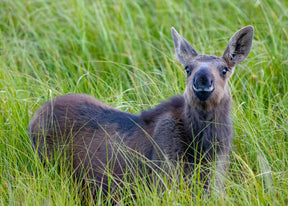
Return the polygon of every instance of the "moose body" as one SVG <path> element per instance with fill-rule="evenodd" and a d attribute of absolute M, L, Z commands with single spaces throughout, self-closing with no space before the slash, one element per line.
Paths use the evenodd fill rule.
<path fill-rule="evenodd" d="M 230 108 L 231 96 L 227 81 L 234 71 L 234 67 L 246 58 L 251 48 L 254 30 L 252 26 L 247 26 L 235 33 L 230 40 L 226 49 L 221 57 L 206 55 L 199 55 L 191 45 L 172 28 L 172 35 L 174 42 L 177 59 L 184 65 L 187 73 L 187 85 L 183 95 L 175 96 L 150 110 L 144 111 L 139 115 L 123 112 L 110 107 L 88 95 L 82 94 L 70 94 L 53 99 L 40 108 L 31 120 L 28 129 L 31 141 L 41 158 L 52 158 L 54 153 L 62 149 L 69 153 L 72 157 L 72 162 L 76 175 L 84 171 L 88 176 L 96 181 L 96 185 L 101 185 L 103 190 L 108 191 L 108 181 L 104 171 L 109 169 L 112 174 L 121 178 L 125 173 L 125 168 L 129 163 L 125 151 L 140 155 L 149 160 L 156 165 L 160 166 L 167 160 L 174 163 L 184 162 L 184 170 L 186 174 L 190 172 L 192 163 L 197 163 L 203 158 L 202 164 L 206 164 L 216 160 L 216 187 L 223 188 L 222 178 L 229 164 L 229 153 L 231 148 L 232 130 L 232 122 L 230 116 Z M 147 166 L 139 164 L 140 169 Z M 204 171 L 202 176 L 207 175 Z"/>

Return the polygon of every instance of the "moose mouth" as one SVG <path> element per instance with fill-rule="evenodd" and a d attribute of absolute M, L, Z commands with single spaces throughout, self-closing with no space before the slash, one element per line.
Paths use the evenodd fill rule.
<path fill-rule="evenodd" d="M 193 84 L 193 90 L 196 97 L 201 101 L 206 101 L 212 94 L 215 88 L 213 84 L 209 87 L 198 87 Z"/>

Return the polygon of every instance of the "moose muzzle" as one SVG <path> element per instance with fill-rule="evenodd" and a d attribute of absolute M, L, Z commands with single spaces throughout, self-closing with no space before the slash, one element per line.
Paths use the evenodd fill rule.
<path fill-rule="evenodd" d="M 195 95 L 200 101 L 204 101 L 208 99 L 212 94 L 215 88 L 214 83 L 214 77 L 207 67 L 202 67 L 197 71 L 195 73 L 193 79 L 192 87 Z"/>

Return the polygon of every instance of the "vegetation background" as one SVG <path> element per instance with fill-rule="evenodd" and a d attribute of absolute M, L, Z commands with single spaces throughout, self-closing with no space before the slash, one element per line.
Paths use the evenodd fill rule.
<path fill-rule="evenodd" d="M 284 0 L 218 0 L 188 0 L 184 1 L 168 0 L 156 1 L 126 0 L 0 0 L 0 205 L 77 205 L 81 203 L 80 186 L 71 179 L 65 168 L 57 169 L 55 165 L 44 167 L 33 151 L 27 132 L 29 120 L 40 106 L 50 98 L 69 93 L 87 93 L 106 103 L 123 111 L 138 113 L 142 110 L 151 108 L 173 95 L 183 93 L 185 86 L 185 70 L 174 58 L 174 49 L 170 30 L 172 26 L 196 48 L 197 52 L 221 56 L 229 39 L 237 30 L 247 25 L 254 25 L 255 33 L 252 50 L 246 60 L 236 68 L 234 75 L 230 80 L 233 99 L 232 113 L 234 125 L 234 136 L 230 170 L 227 176 L 226 194 L 220 196 L 212 190 L 210 198 L 195 192 L 183 181 L 164 194 L 157 189 L 157 185 L 149 189 L 146 183 L 140 181 L 134 186 L 136 199 L 132 199 L 130 191 L 117 195 L 118 204 L 147 205 L 215 205 L 288 205 L 288 199 L 288 19 L 288 1 Z M 94 203 L 88 196 L 86 204 L 103 204 L 106 198 L 99 194 Z"/>

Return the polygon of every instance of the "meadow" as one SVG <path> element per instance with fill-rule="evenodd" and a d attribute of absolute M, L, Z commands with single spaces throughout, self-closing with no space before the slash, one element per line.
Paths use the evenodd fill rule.
<path fill-rule="evenodd" d="M 173 41 L 171 35 L 172 26 L 193 45 L 197 52 L 221 56 L 234 32 L 247 25 L 253 25 L 255 30 L 252 49 L 247 59 L 238 66 L 229 82 L 233 98 L 232 113 L 234 132 L 230 169 L 227 175 L 225 194 L 220 195 L 212 188 L 210 198 L 200 190 L 195 192 L 195 187 L 190 187 L 182 178 L 180 182 L 158 177 L 170 192 L 162 192 L 155 184 L 149 187 L 147 182 L 140 180 L 133 183 L 124 182 L 125 190 L 115 194 L 119 205 L 288 205 L 288 199 L 288 2 L 284 0 L 240 0 L 236 1 L 226 0 L 177 1 L 173 0 L 152 1 L 98 0 L 1 0 L 0 4 L 0 205 L 81 205 L 81 185 L 73 181 L 67 168 L 54 165 L 43 166 L 33 149 L 27 132 L 29 121 L 40 106 L 51 98 L 70 93 L 85 93 L 93 96 L 105 103 L 121 110 L 138 114 L 142 110 L 151 108 L 172 96 L 184 92 L 186 75 L 183 67 L 175 59 Z M 84 203 L 90 205 L 101 205 L 112 197 L 106 197 L 100 192 L 94 201 L 88 193 Z"/>

